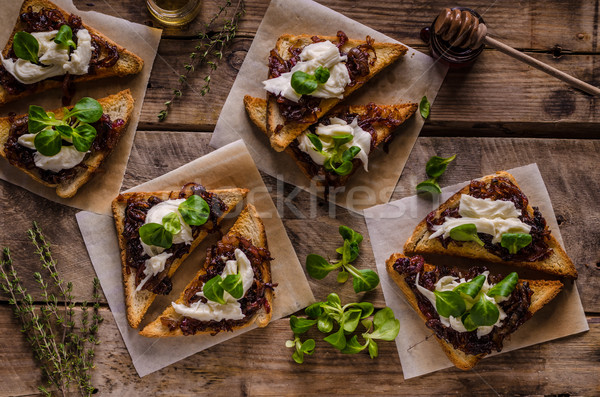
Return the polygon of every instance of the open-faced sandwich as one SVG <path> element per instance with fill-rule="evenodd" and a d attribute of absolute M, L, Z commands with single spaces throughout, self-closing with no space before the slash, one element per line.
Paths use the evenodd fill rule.
<path fill-rule="evenodd" d="M 217 243 L 208 250 L 204 265 L 183 291 L 178 300 L 165 310 L 158 318 L 143 329 L 140 334 L 147 337 L 159 337 L 189 335 L 204 333 L 216 334 L 222 331 L 233 331 L 256 323 L 258 327 L 265 327 L 270 321 L 272 314 L 273 286 L 271 282 L 270 256 L 263 224 L 255 208 L 248 204 L 227 234 Z"/>
<path fill-rule="evenodd" d="M 80 100 L 75 106 L 47 112 L 39 106 L 30 106 L 28 114 L 24 115 L 0 118 L 0 155 L 8 160 L 10 164 L 18 168 L 43 185 L 55 188 L 58 196 L 65 198 L 74 196 L 79 188 L 87 182 L 97 171 L 116 146 L 126 129 L 132 114 L 134 101 L 129 90 L 125 90 L 118 93 L 98 100 L 87 97 Z"/>
<path fill-rule="evenodd" d="M 268 93 L 266 113 L 266 125 L 272 147 L 278 151 L 282 151 L 297 138 L 301 133 L 327 113 L 337 104 L 363 85 L 380 71 L 391 64 L 406 53 L 407 48 L 399 44 L 389 43 L 376 43 L 368 35 L 365 41 L 350 39 L 340 30 L 336 37 L 328 37 L 304 35 L 284 35 L 279 38 L 269 57 L 269 68 L 268 79 L 263 84 Z"/>
<path fill-rule="evenodd" d="M 63 104 L 67 105 L 73 93 L 72 84 L 80 82 L 115 76 L 123 76 L 137 73 L 142 69 L 143 63 L 142 59 L 110 40 L 103 34 L 83 23 L 80 17 L 69 13 L 47 0 L 25 0 L 21 8 L 19 17 L 8 42 L 2 53 L 0 69 L 0 104 L 52 88 L 63 87 L 64 93 Z"/>
<path fill-rule="evenodd" d="M 218 225 L 225 215 L 234 210 L 247 194 L 247 189 L 235 189 L 207 190 L 202 186 L 192 182 L 187 184 L 179 191 L 137 192 L 121 194 L 111 203 L 121 252 L 122 271 L 125 289 L 125 298 L 128 322 L 134 329 L 138 326 L 157 294 L 169 294 L 172 288 L 171 277 L 185 259 L 209 233 L 218 231 Z"/>
<path fill-rule="evenodd" d="M 524 267 L 562 277 L 577 278 L 577 272 L 574 265 L 547 226 L 544 217 L 537 208 L 531 206 L 526 196 L 518 186 L 513 176 L 505 172 L 500 172 L 473 181 L 454 195 L 420 222 L 404 247 L 405 255 L 424 254 L 437 254 L 457 256 Z"/>
<path fill-rule="evenodd" d="M 563 285 L 560 281 L 532 280 L 520 280 L 516 272 L 505 276 L 493 275 L 484 267 L 474 267 L 462 275 L 458 270 L 426 264 L 421 256 L 408 257 L 401 254 L 393 254 L 386 262 L 386 267 L 390 276 L 403 292 L 409 303 L 435 335 L 443 350 L 454 365 L 463 370 L 471 369 L 480 359 L 495 350 L 501 351 L 505 339 L 560 292 Z"/>
<path fill-rule="evenodd" d="M 317 185 L 331 187 L 343 186 L 351 175 L 361 166 L 367 171 L 369 156 L 374 150 L 392 139 L 394 130 L 412 116 L 418 107 L 416 103 L 389 105 L 378 105 L 371 103 L 363 106 L 338 105 L 299 135 L 285 150 L 294 160 L 305 175 L 311 180 L 315 180 Z M 267 123 L 267 103 L 264 99 L 256 98 L 246 95 L 244 99 L 245 108 L 251 120 L 268 136 Z"/>

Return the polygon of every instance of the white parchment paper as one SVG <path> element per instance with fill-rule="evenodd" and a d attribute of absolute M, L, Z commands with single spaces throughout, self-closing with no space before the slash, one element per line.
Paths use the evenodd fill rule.
<path fill-rule="evenodd" d="M 387 305 L 392 308 L 401 325 L 400 332 L 396 340 L 397 347 L 405 380 L 453 366 L 433 335 L 406 300 L 404 295 L 387 273 L 385 262 L 394 252 L 403 252 L 403 246 L 419 222 L 429 213 L 468 183 L 469 181 L 443 188 L 440 199 L 432 201 L 429 195 L 409 197 L 365 210 L 364 212 L 383 292 Z M 558 296 L 518 329 L 505 344 L 501 353 L 544 342 L 589 330 L 576 285 L 567 281 L 565 286 Z M 562 239 L 546 187 L 536 164 L 532 164 L 507 171 L 513 175 L 533 206 L 538 206 L 553 233 L 562 246 Z M 491 264 L 488 268 L 502 272 L 496 265 Z M 519 274 L 525 277 L 527 273 L 520 269 Z M 458 259 L 447 259 L 455 262 Z"/>
<path fill-rule="evenodd" d="M 210 145 L 217 148 L 241 138 L 246 142 L 259 169 L 279 179 L 297 186 L 316 194 L 322 195 L 322 188 L 318 189 L 304 176 L 295 163 L 286 153 L 273 151 L 268 138 L 252 124 L 245 112 L 243 102 L 244 95 L 267 98 L 262 83 L 268 76 L 268 55 L 281 34 L 315 34 L 334 37 L 338 30 L 343 30 L 349 38 L 362 39 L 369 35 L 379 42 L 397 42 L 389 37 L 310 0 L 272 0 L 226 101 L 216 126 Z M 399 128 L 387 154 L 379 149 L 369 157 L 369 172 L 361 168 L 352 176 L 345 187 L 329 195 L 329 200 L 350 209 L 357 210 L 388 202 L 408 157 L 423 125 L 424 121 L 418 112 Z M 434 62 L 432 58 L 409 47 L 405 56 L 383 71 L 350 97 L 347 103 L 356 104 L 365 104 L 372 102 L 383 104 L 418 102 L 425 95 L 433 103 L 447 70 L 446 66 Z"/>
<path fill-rule="evenodd" d="M 92 11 L 80 11 L 75 8 L 71 0 L 51 0 L 58 6 L 71 13 L 75 13 L 81 17 L 84 23 L 98 30 L 115 42 L 144 59 L 144 67 L 139 74 L 132 76 L 107 78 L 92 82 L 76 84 L 76 92 L 72 104 L 76 103 L 81 97 L 88 96 L 95 98 L 102 98 L 130 87 L 135 103 L 132 117 L 127 129 L 113 152 L 93 178 L 79 190 L 74 198 L 64 199 L 57 196 L 54 188 L 48 188 L 33 180 L 27 175 L 11 165 L 4 158 L 0 158 L 0 178 L 50 200 L 66 205 L 99 213 L 110 214 L 110 202 L 119 192 L 134 138 L 148 82 L 161 35 L 162 30 L 156 29 Z M 0 109 L 0 116 L 6 116 L 10 111 L 19 115 L 26 113 L 30 104 L 41 106 L 47 110 L 53 110 L 61 107 L 62 92 L 60 88 L 37 94 L 3 105 Z M 2 12 L 0 12 L 0 48 L 4 48 L 17 20 L 22 1 L 18 0 L 2 1 Z"/>
<path fill-rule="evenodd" d="M 173 289 L 170 295 L 157 297 L 137 331 L 127 324 L 121 268 L 120 254 L 113 217 L 87 212 L 78 212 L 77 219 L 88 252 L 114 317 L 138 374 L 144 376 L 198 352 L 255 328 L 254 326 L 233 332 L 222 332 L 215 336 L 205 335 L 165 338 L 144 338 L 137 332 L 158 316 L 173 301 L 177 299 L 204 261 L 206 249 L 217 241 L 217 236 L 208 236 L 186 260 L 172 278 Z M 201 183 L 209 189 L 216 189 L 237 187 L 250 189 L 246 201 L 255 206 L 264 223 L 270 252 L 274 259 L 271 263 L 273 283 L 277 283 L 273 305 L 273 320 L 277 319 L 295 312 L 314 302 L 314 298 L 283 224 L 258 171 L 244 143 L 240 140 L 211 153 L 153 180 L 136 187 L 129 191 L 180 190 L 185 183 L 193 181 Z M 226 217 L 221 228 L 225 234 L 243 207 L 238 205 L 238 209 Z"/>

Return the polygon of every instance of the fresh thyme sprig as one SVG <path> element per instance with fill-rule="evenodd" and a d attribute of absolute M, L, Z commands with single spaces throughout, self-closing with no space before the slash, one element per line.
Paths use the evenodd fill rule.
<path fill-rule="evenodd" d="M 200 90 L 200 95 L 203 96 L 210 92 L 210 86 L 212 74 L 218 67 L 218 61 L 222 59 L 226 48 L 230 45 L 236 35 L 240 18 L 245 14 L 245 7 L 244 0 L 238 0 L 231 17 L 225 20 L 220 31 L 216 33 L 210 33 L 210 28 L 219 17 L 228 13 L 228 8 L 232 6 L 232 0 L 227 0 L 224 6 L 219 7 L 219 10 L 205 26 L 205 31 L 199 34 L 199 41 L 195 47 L 195 51 L 190 54 L 190 62 L 184 65 L 185 71 L 180 75 L 178 88 L 174 89 L 171 99 L 165 102 L 165 108 L 159 112 L 158 117 L 159 121 L 163 121 L 167 118 L 169 110 L 174 101 L 182 96 L 184 88 L 189 85 L 188 80 L 191 73 L 204 65 L 208 65 L 208 71 L 204 79 L 204 83 Z"/>
<path fill-rule="evenodd" d="M 90 322 L 87 302 L 83 302 L 81 306 L 80 327 L 76 328 L 75 317 L 75 304 L 72 293 L 73 283 L 65 283 L 59 275 L 55 261 L 52 256 L 50 247 L 36 222 L 28 232 L 28 236 L 35 248 L 35 252 L 39 257 L 42 267 L 50 275 L 51 283 L 46 282 L 40 272 L 34 273 L 34 278 L 40 287 L 43 302 L 38 310 L 33 298 L 23 286 L 15 268 L 8 248 L 3 249 L 4 256 L 0 262 L 0 286 L 9 297 L 9 304 L 13 306 L 14 313 L 22 325 L 21 331 L 25 334 L 43 373 L 48 382 L 48 387 L 39 386 L 39 390 L 48 396 L 52 395 L 52 389 L 56 389 L 64 397 L 72 386 L 77 386 L 82 396 L 90 396 L 95 390 L 90 381 L 95 347 L 99 342 L 97 335 L 99 324 L 104 320 L 99 312 L 100 304 L 100 283 L 95 277 L 93 283 L 93 314 Z M 56 289 L 57 293 L 51 292 Z"/>

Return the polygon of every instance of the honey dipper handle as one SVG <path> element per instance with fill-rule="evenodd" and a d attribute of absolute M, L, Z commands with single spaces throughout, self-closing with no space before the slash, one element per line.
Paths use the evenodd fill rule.
<path fill-rule="evenodd" d="M 496 49 L 521 61 L 540 70 L 565 82 L 572 86 L 592 95 L 600 95 L 600 88 L 596 87 L 574 77 L 540 61 L 517 50 L 493 38 L 487 36 L 483 39 L 485 44 Z"/>

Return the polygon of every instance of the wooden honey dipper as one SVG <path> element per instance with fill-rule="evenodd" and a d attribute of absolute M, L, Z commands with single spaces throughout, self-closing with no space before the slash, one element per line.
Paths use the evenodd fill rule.
<path fill-rule="evenodd" d="M 576 78 L 525 54 L 487 35 L 487 27 L 479 18 L 467 10 L 445 8 L 440 13 L 434 22 L 433 28 L 436 35 L 454 47 L 476 49 L 485 44 L 519 60 L 592 95 L 600 95 L 600 88 L 596 87 Z"/>

